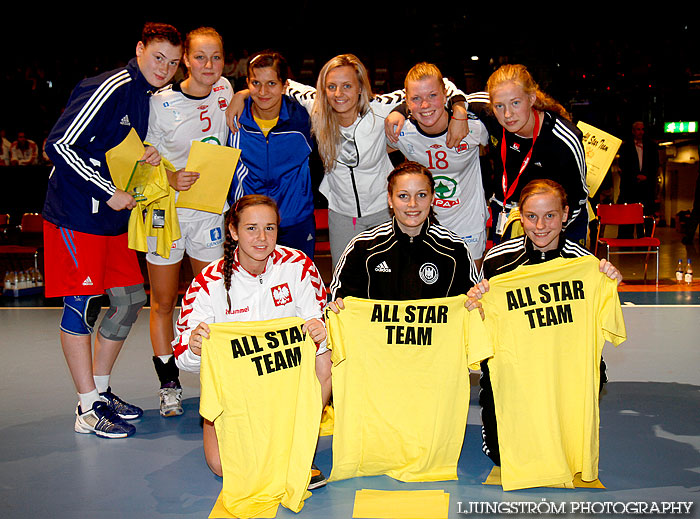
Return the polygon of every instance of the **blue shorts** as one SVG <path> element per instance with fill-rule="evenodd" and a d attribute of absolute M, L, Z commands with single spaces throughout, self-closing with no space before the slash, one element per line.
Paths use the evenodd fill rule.
<path fill-rule="evenodd" d="M 281 245 L 294 248 L 302 251 L 313 260 L 314 256 L 316 228 L 315 218 L 313 213 L 304 220 L 292 226 L 284 227 L 279 227 L 277 239 L 277 243 Z"/>

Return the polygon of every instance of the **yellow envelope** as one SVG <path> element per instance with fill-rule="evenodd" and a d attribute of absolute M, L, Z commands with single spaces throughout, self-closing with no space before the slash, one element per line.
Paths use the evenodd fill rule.
<path fill-rule="evenodd" d="M 198 141 L 194 141 L 191 146 L 186 167 L 187 171 L 199 172 L 200 176 L 190 189 L 179 193 L 176 206 L 179 207 L 195 209 L 218 214 L 222 214 L 229 191 L 234 172 L 241 153 L 239 149 Z"/>
<path fill-rule="evenodd" d="M 106 158 L 107 164 L 112 180 L 117 188 L 126 191 L 137 163 L 143 156 L 145 152 L 145 148 L 140 138 L 132 127 L 126 138 L 119 144 L 106 152 Z"/>
<path fill-rule="evenodd" d="M 352 517 L 357 519 L 368 518 L 403 519 L 447 519 L 449 510 L 449 493 L 445 493 L 444 490 L 392 491 L 391 491 L 365 489 L 356 491 L 353 513 Z"/>

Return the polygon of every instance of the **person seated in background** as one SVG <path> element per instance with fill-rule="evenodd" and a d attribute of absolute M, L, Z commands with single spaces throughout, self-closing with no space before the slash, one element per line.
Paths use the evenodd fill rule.
<path fill-rule="evenodd" d="M 38 163 L 38 146 L 33 140 L 27 139 L 24 132 L 19 132 L 16 140 L 11 144 L 10 155 L 10 165 L 16 166 L 35 165 Z"/>
<path fill-rule="evenodd" d="M 11 145 L 10 141 L 6 137 L 6 133 L 5 129 L 0 129 L 0 166 L 10 166 L 10 151 Z"/>

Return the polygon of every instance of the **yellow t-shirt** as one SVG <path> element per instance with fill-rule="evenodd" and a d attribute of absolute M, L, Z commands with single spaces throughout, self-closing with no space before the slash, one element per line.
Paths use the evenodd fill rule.
<path fill-rule="evenodd" d="M 483 324 L 477 312 L 468 312 L 464 307 L 465 295 L 450 298 L 409 301 L 385 301 L 344 298 L 345 308 L 338 313 L 326 312 L 333 363 L 332 378 L 335 414 L 333 444 L 333 464 L 330 480 L 385 474 L 402 481 L 433 481 L 457 479 L 456 469 L 464 437 L 469 400 L 469 364 L 476 364 L 493 353 L 485 341 Z"/>
<path fill-rule="evenodd" d="M 502 485 L 504 490 L 510 490 L 572 482 L 575 474 L 581 471 L 584 482 L 598 478 L 599 428 L 599 369 L 603 345 L 607 341 L 619 346 L 627 337 L 615 281 L 599 272 L 599 260 L 592 255 L 573 259 L 558 258 L 538 265 L 525 265 L 490 280 L 490 290 L 482 300 L 486 317 L 485 324 L 494 348 L 494 356 L 488 363 L 494 395 L 501 463 Z"/>
<path fill-rule="evenodd" d="M 303 506 L 303 500 L 310 495 L 307 488 L 319 431 L 321 412 L 321 388 L 315 373 L 316 346 L 312 339 L 301 331 L 303 319 L 291 317 L 267 321 L 210 324 L 210 339 L 204 340 L 202 348 L 200 414 L 215 424 L 223 471 L 223 498 L 225 507 L 234 515 L 241 518 L 253 516 L 280 504 L 298 513 Z"/>
<path fill-rule="evenodd" d="M 263 133 L 266 138 L 269 133 L 277 124 L 279 117 L 270 120 L 264 119 L 259 118 L 254 116 L 254 119 Z"/>

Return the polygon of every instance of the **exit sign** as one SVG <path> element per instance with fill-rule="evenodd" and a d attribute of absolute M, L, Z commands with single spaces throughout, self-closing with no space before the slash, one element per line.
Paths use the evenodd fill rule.
<path fill-rule="evenodd" d="M 698 121 L 683 121 L 679 122 L 668 122 L 664 123 L 664 133 L 696 133 L 698 130 Z"/>

